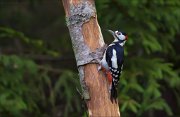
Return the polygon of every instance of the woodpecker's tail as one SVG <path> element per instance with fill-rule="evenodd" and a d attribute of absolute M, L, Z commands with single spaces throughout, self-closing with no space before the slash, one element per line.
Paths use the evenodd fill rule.
<path fill-rule="evenodd" d="M 111 94 L 111 95 L 110 97 L 112 104 L 114 99 L 117 104 L 117 91 L 116 87 L 115 87 L 113 82 L 112 81 Z"/>

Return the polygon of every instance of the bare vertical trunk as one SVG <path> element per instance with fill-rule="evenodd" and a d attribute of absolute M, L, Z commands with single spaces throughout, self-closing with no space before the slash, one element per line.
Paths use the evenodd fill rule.
<path fill-rule="evenodd" d="M 85 98 L 88 109 L 88 112 L 89 116 L 120 116 L 120 114 L 118 104 L 114 103 L 111 102 L 109 96 L 108 82 L 102 72 L 98 72 L 97 68 L 98 66 L 97 62 L 102 56 L 103 51 L 102 50 L 105 44 L 102 36 L 100 28 L 98 24 L 94 1 L 92 0 L 62 0 L 63 2 L 64 7 L 66 15 L 67 25 L 68 26 L 72 42 L 75 55 L 79 72 L 82 89 L 84 98 Z"/>

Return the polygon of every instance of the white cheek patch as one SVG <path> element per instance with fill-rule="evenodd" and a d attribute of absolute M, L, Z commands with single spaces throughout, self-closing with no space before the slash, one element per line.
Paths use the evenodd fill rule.
<path fill-rule="evenodd" d="M 125 36 L 123 35 L 118 35 L 118 38 L 121 40 L 125 40 Z"/>

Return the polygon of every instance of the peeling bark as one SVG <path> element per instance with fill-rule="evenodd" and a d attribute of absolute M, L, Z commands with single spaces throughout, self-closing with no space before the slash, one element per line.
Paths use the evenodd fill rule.
<path fill-rule="evenodd" d="M 101 59 L 106 46 L 103 39 L 100 28 L 97 21 L 96 9 L 95 8 L 94 1 L 92 0 L 63 0 L 63 3 L 66 14 L 66 19 L 70 34 L 77 64 L 83 96 L 86 101 L 89 116 L 120 116 L 118 104 L 112 103 L 111 102 L 109 98 L 109 94 L 108 83 L 103 73 L 97 71 L 98 62 Z"/>
<path fill-rule="evenodd" d="M 83 65 L 91 63 L 98 63 L 98 62 L 102 56 L 103 52 L 104 51 L 97 51 L 101 49 L 98 49 L 98 47 L 96 52 L 92 52 L 90 47 L 86 44 L 91 41 L 85 40 L 84 39 L 86 35 L 89 36 L 88 34 L 92 34 L 88 32 L 90 31 L 88 30 L 82 30 L 82 25 L 90 21 L 91 19 L 96 17 L 96 12 L 95 8 L 92 4 L 87 1 L 76 5 L 70 5 L 70 10 L 68 18 L 67 16 L 66 19 L 67 25 L 71 33 L 70 34 L 72 41 L 74 51 L 77 64 L 80 78 L 80 82 L 82 87 L 83 98 L 87 100 L 90 99 L 88 88 L 84 80 L 84 69 Z M 98 46 L 99 44 L 101 48 L 104 44 L 104 42 L 102 36 L 98 37 L 94 39 L 97 39 L 97 43 L 99 41 Z M 90 25 L 86 26 L 88 28 L 89 26 Z M 91 43 L 90 45 L 92 45 Z"/>

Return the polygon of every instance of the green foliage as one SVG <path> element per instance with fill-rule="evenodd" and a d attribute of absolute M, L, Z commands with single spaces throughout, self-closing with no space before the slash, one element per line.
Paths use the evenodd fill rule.
<path fill-rule="evenodd" d="M 97 7 L 99 16 L 99 20 L 103 27 L 109 27 L 115 30 L 118 29 L 123 30 L 128 33 L 129 40 L 127 41 L 125 46 L 126 52 L 126 56 L 123 74 L 121 78 L 120 84 L 119 97 L 121 104 L 121 108 L 122 116 L 131 116 L 128 112 L 132 112 L 138 116 L 142 116 L 155 115 L 155 111 L 161 110 L 165 111 L 167 116 L 172 116 L 174 108 L 170 106 L 164 98 L 164 94 L 174 95 L 174 93 L 179 93 L 180 79 L 179 73 L 173 69 L 173 64 L 168 61 L 168 58 L 164 58 L 164 56 L 169 56 L 169 58 L 175 55 L 175 50 L 172 45 L 172 43 L 175 39 L 175 35 L 179 34 L 180 18 L 180 14 L 176 14 L 180 11 L 180 2 L 176 0 L 172 1 L 145 1 L 133 0 L 129 1 L 117 0 L 106 0 L 106 2 L 97 1 Z M 175 101 L 179 100 L 180 96 L 176 94 Z M 167 92 L 167 88 L 169 88 L 174 92 Z M 176 106 L 179 107 L 179 105 Z"/>
<path fill-rule="evenodd" d="M 24 33 L 14 30 L 10 28 L 4 27 L 0 27 L 0 40 L 1 38 L 2 42 L 8 40 L 6 39 L 10 39 L 7 41 L 14 41 L 18 40 L 18 42 L 20 42 L 24 44 L 24 46 L 30 47 L 28 49 L 32 50 L 30 51 L 36 54 L 38 49 L 38 53 L 44 53 L 48 55 L 57 56 L 59 56 L 59 53 L 53 50 L 49 50 L 45 45 L 45 44 L 42 40 L 38 39 L 31 39 L 24 35 Z"/>
<path fill-rule="evenodd" d="M 33 61 L 21 59 L 14 55 L 10 56 L 5 56 L 1 55 L 0 58 L 0 88 L 1 86 L 0 91 L 1 92 L 0 99 L 0 112 L 4 112 L 7 117 L 9 112 L 11 116 L 21 116 L 21 113 L 19 112 L 24 111 L 30 109 L 37 107 L 36 106 L 35 102 L 32 102 L 28 95 L 29 94 L 31 94 L 31 89 L 27 87 L 25 83 L 22 82 L 26 82 L 27 79 L 23 79 L 23 78 L 25 74 L 29 76 L 25 76 L 27 77 L 34 77 L 37 72 L 37 68 L 35 64 L 36 63 L 31 62 Z"/>
<path fill-rule="evenodd" d="M 77 93 L 76 88 L 80 89 L 79 82 L 72 51 L 71 42 L 65 23 L 64 12 L 62 4 L 54 0 L 50 2 L 39 0 L 24 0 L 23 2 L 15 1 L 2 1 L 0 4 L 0 76 L 0 116 L 5 117 L 47 117 L 72 116 L 76 117 L 81 116 L 86 117 L 85 110 L 81 107 L 82 103 L 80 95 Z M 98 19 L 106 42 L 112 42 L 112 36 L 103 31 L 105 29 L 122 30 L 128 33 L 128 40 L 125 46 L 125 55 L 126 57 L 124 67 L 119 86 L 119 97 L 121 116 L 126 117 L 139 116 L 137 117 L 179 116 L 180 100 L 180 62 L 179 38 L 180 32 L 180 4 L 179 0 L 163 1 L 165 0 L 154 0 L 150 1 L 146 0 L 96 0 Z"/>
<path fill-rule="evenodd" d="M 48 74 L 48 69 L 43 71 L 39 72 L 39 68 L 37 64 L 30 60 L 26 59 L 14 55 L 10 56 L 2 55 L 0 57 L 0 93 L 1 91 L 0 100 L 0 112 L 3 117 L 9 116 L 18 117 L 24 117 L 27 113 L 32 114 L 37 117 L 42 116 L 44 117 L 53 115 L 56 116 L 60 108 L 63 113 L 63 116 L 68 116 L 70 113 L 75 111 L 80 112 L 81 108 L 79 104 L 80 102 L 80 98 L 76 92 L 75 87 L 78 87 L 79 85 L 77 78 L 77 74 L 76 74 L 71 71 L 67 70 L 62 72 L 58 79 L 53 82 Z M 57 102 L 62 100 L 66 108 L 62 108 L 61 105 L 57 105 Z M 43 108 L 46 109 L 52 108 L 45 114 Z M 74 84 L 70 86 L 69 84 Z M 59 114 L 62 116 L 62 113 Z"/>

